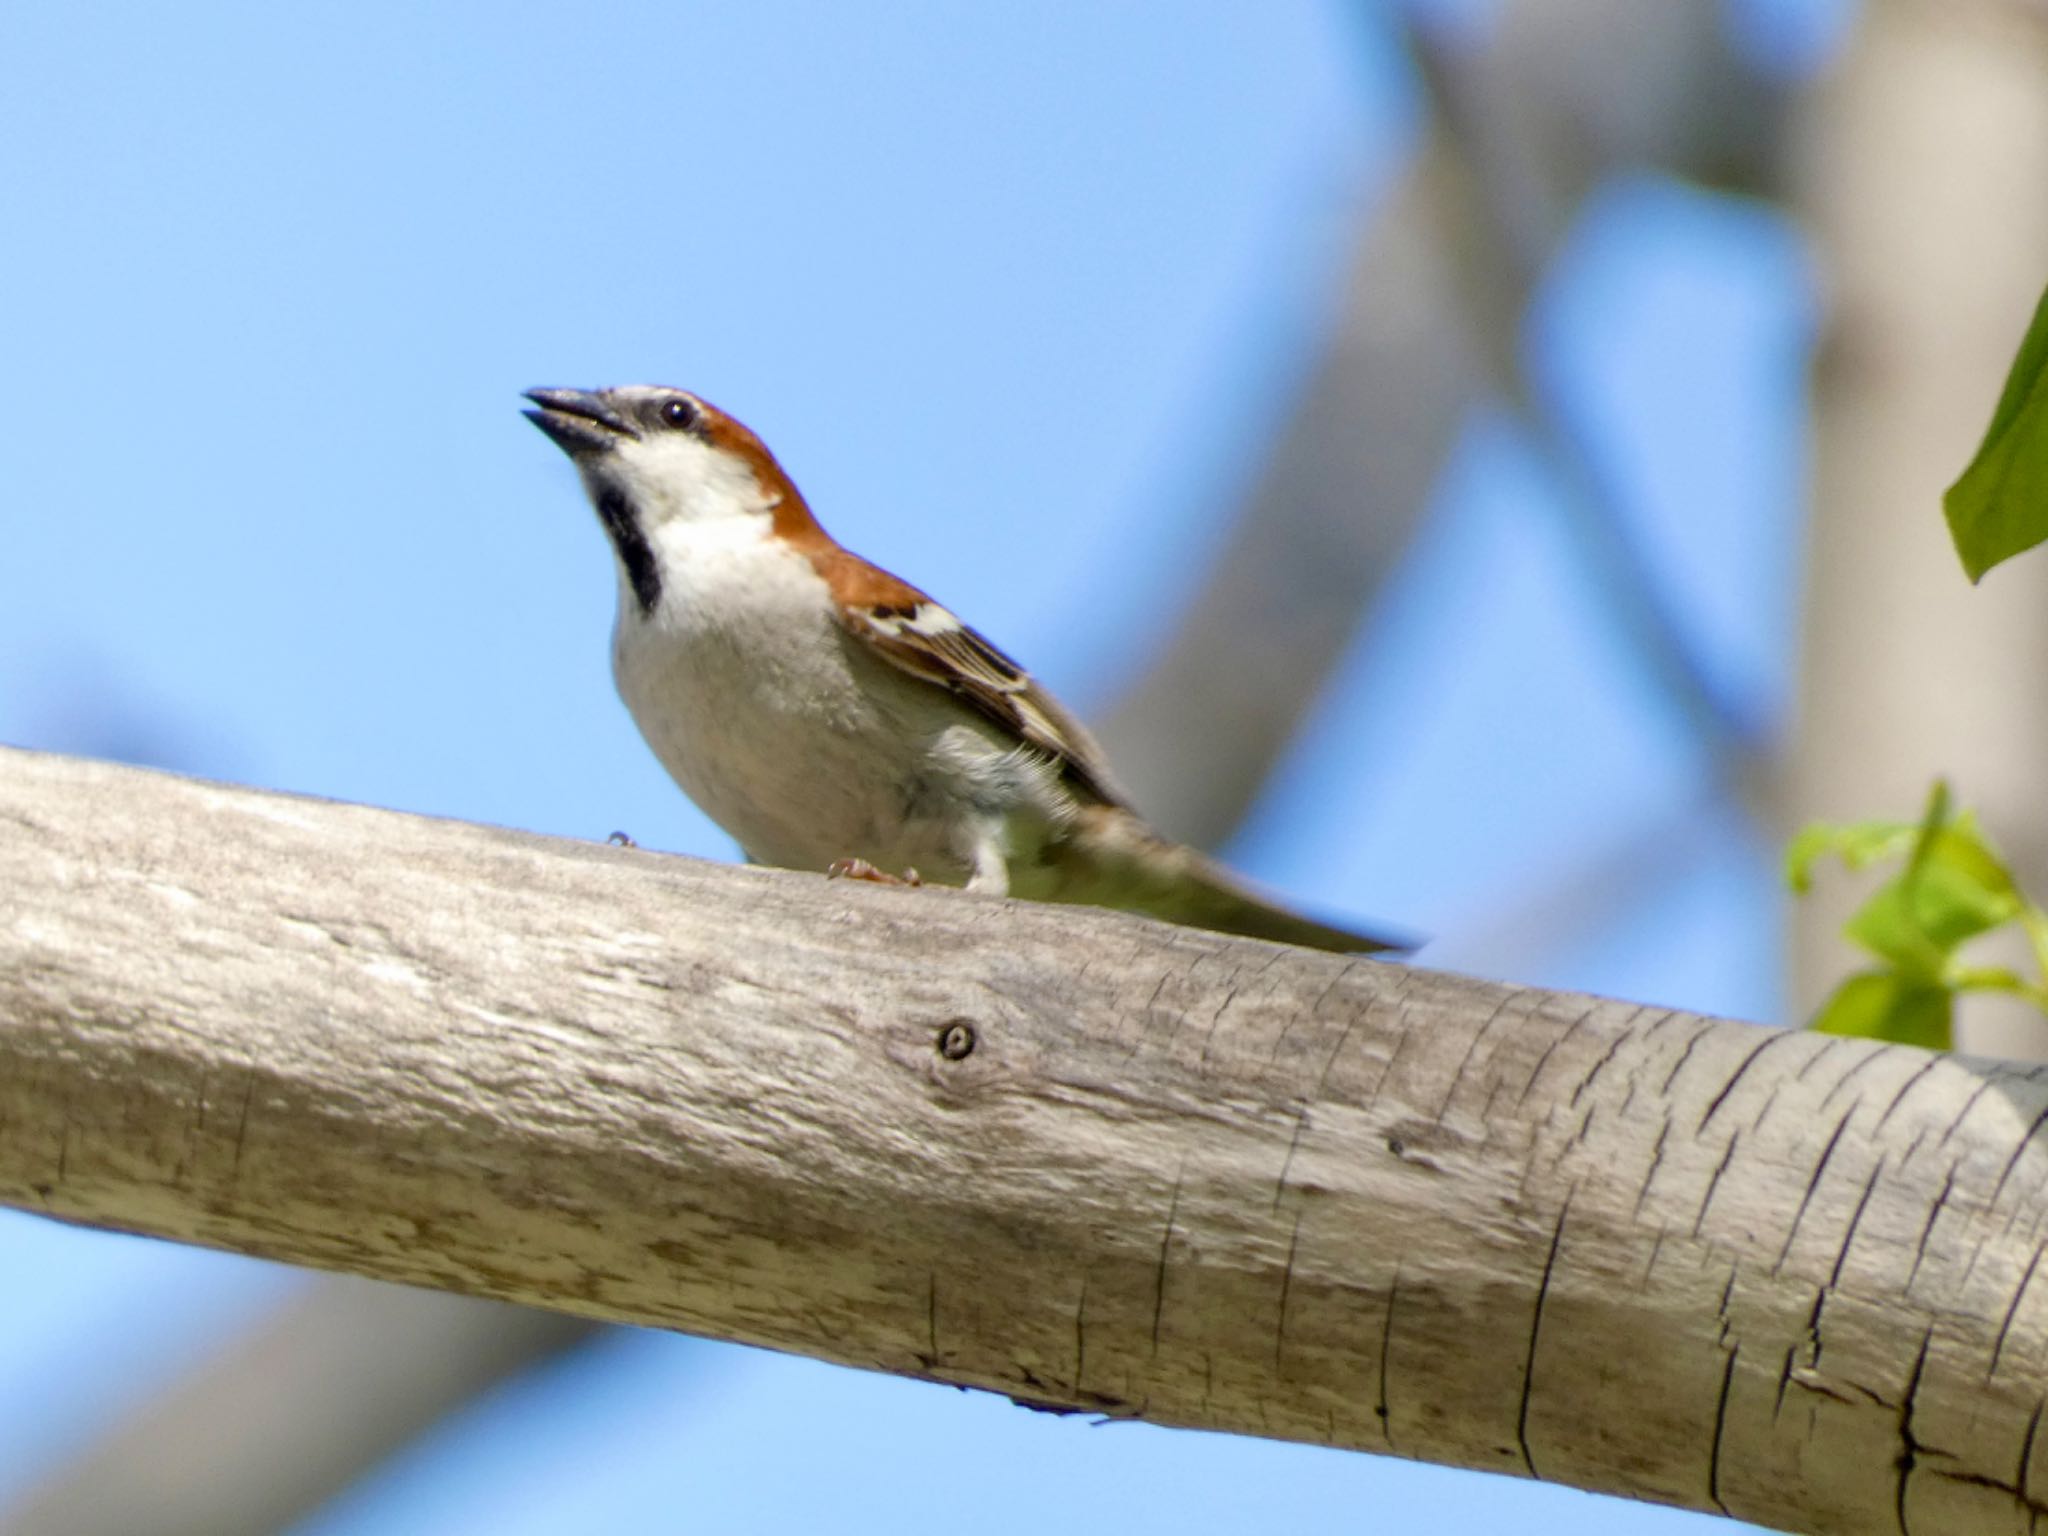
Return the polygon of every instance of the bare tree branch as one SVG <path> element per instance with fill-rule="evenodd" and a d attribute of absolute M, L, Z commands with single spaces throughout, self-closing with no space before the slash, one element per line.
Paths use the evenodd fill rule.
<path fill-rule="evenodd" d="M 0 1517 L 5 1536 L 265 1536 L 299 1521 L 454 1408 L 546 1355 L 561 1352 L 589 1336 L 593 1325 L 570 1316 L 344 1277 L 328 1277 L 217 1354 Z"/>
<path fill-rule="evenodd" d="M 1629 146 L 1573 131 L 1585 109 L 1526 86 L 1512 90 L 1486 54 L 1466 55 L 1441 45 L 1426 28 L 1413 27 L 1410 41 L 1440 133 L 1460 147 L 1461 174 L 1445 182 L 1458 195 L 1443 215 L 1456 232 L 1445 244 L 1491 386 L 1533 430 L 1535 444 L 1557 483 L 1565 523 L 1610 615 L 1630 642 L 1629 652 L 1683 713 L 1697 740 L 1729 783 L 1747 796 L 1760 792 L 1770 751 L 1769 725 L 1719 684 L 1682 626 L 1634 531 L 1629 513 L 1578 421 L 1558 402 L 1554 389 L 1530 377 L 1523 361 L 1522 320 L 1539 283 L 1596 178 L 1618 168 Z M 1672 32 L 1673 19 L 1688 21 L 1687 33 L 1707 17 L 1707 6 L 1628 7 L 1626 16 L 1613 14 L 1608 49 L 1621 37 L 1656 40 Z M 1638 63 L 1637 83 L 1665 76 Z M 1530 21 L 1521 30 L 1539 38 L 1548 33 Z M 1616 10 L 1604 0 L 1589 12 Z"/>
<path fill-rule="evenodd" d="M 747 1341 L 1113 1415 L 1383 1451 L 1620 1492 L 1812 1531 L 2021 1530 L 2042 1510 L 2032 1449 L 2048 1362 L 2048 1289 L 2033 1285 L 2048 1208 L 2048 1075 L 1875 1044 L 1803 1035 L 1164 928 L 1119 914 L 842 885 L 196 783 L 112 766 L 0 751 L 0 1200 L 61 1215 L 325 1267 Z"/>
<path fill-rule="evenodd" d="M 1719 0 L 1510 0 L 1486 45 L 1466 52 L 1411 32 L 1432 109 L 1421 150 L 1365 232 L 1334 336 L 1198 599 L 1185 610 L 1159 658 L 1102 724 L 1102 734 L 1140 805 L 1173 835 L 1210 847 L 1226 839 L 1253 802 L 1274 760 L 1304 719 L 1417 526 L 1471 404 L 1493 395 L 1516 408 L 1557 477 L 1576 538 L 1652 677 L 1680 703 L 1730 780 L 1745 793 L 1759 772 L 1767 725 L 1730 699 L 1701 665 L 1665 603 L 1606 476 L 1577 423 L 1523 374 L 1521 339 L 1525 309 L 1588 193 L 1615 170 L 1651 164 L 1723 187 L 1754 191 L 1776 185 L 1785 93 L 1744 66 L 1727 45 Z M 1187 744 L 1194 701 L 1209 724 L 1198 753 Z"/>
<path fill-rule="evenodd" d="M 1265 468 L 1199 598 L 1186 607 L 1158 658 L 1101 724 L 1101 733 L 1135 799 L 1159 827 L 1190 843 L 1212 847 L 1226 839 L 1252 805 L 1279 751 L 1293 738 L 1420 522 L 1473 392 L 1473 375 L 1440 253 L 1436 217 L 1449 167 L 1441 150 L 1431 147 L 1410 167 L 1362 240 L 1329 350 L 1267 457 Z M 1197 714 L 1211 724 L 1194 751 L 1188 733 Z"/>

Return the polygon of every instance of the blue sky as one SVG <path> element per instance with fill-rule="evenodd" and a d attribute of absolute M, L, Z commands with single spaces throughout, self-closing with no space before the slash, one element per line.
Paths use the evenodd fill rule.
<path fill-rule="evenodd" d="M 518 416 L 524 386 L 666 381 L 703 391 L 765 433 L 835 533 L 968 614 L 1085 712 L 1108 704 L 1189 592 L 1312 360 L 1356 233 L 1412 143 L 1417 103 L 1381 17 L 1331 4 L 789 4 L 765 5 L 24 7 L 0 53 L 0 344 L 11 363 L 0 383 L 0 740 L 464 818 L 728 857 L 731 845 L 683 801 L 639 743 L 607 677 L 611 559 L 560 455 Z M 1564 537 L 1545 467 L 1510 417 L 1476 411 L 1420 540 L 1230 855 L 1314 905 L 1438 934 L 1432 962 L 1767 1019 L 1779 1010 L 1773 853 L 1715 793 L 1690 740 L 1623 648 Z M 970 1505 L 1021 1531 L 1086 1509 L 1136 1529 L 1233 1530 L 1249 1516 L 1394 1531 L 1468 1520 L 1514 1529 L 1678 1531 L 1694 1517 L 1384 1460 L 1038 1417 L 997 1401 L 689 1340 L 629 1335 L 504 1391 L 308 1528 L 316 1531 L 941 1529 Z M 1528 329 L 1532 359 L 1594 443 L 1716 679 L 1766 717 L 1786 698 L 1802 449 L 1797 426 L 1813 299 L 1797 235 L 1757 208 L 1645 178 L 1609 187 L 1588 210 Z M 0 1496 L 297 1281 L 273 1268 L 0 1214 L 0 1448 Z M 1842 6 L 1745 0 L 1730 20 L 1772 58 L 1811 58 Z M 1562 883 L 1613 867 L 1623 894 L 1529 930 Z"/>

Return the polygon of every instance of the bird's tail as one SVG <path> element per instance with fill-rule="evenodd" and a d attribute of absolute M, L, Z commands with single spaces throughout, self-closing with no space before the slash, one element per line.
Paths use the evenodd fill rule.
<path fill-rule="evenodd" d="M 1062 861 L 1070 873 L 1060 893 L 1061 899 L 1136 911 L 1174 923 L 1340 953 L 1406 953 L 1414 942 L 1350 930 L 1301 915 L 1265 897 L 1218 862 L 1193 849 L 1161 837 L 1126 809 L 1105 806 L 1089 808 Z"/>

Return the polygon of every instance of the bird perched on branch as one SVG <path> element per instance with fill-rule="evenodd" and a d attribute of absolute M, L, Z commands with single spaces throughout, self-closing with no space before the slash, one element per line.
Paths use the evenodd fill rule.
<path fill-rule="evenodd" d="M 572 459 L 615 551 L 621 581 L 612 660 L 619 690 L 648 744 L 685 792 L 758 863 L 896 881 L 925 876 L 974 891 L 1136 910 L 1168 921 L 1340 952 L 1387 951 L 1393 942 L 1317 922 L 1264 900 L 1212 859 L 1157 835 L 1127 803 L 1094 741 L 1072 715 L 994 645 L 929 596 L 840 546 L 822 529 L 794 484 L 754 432 L 694 394 L 657 386 L 605 390 L 531 389 L 528 417 Z"/>

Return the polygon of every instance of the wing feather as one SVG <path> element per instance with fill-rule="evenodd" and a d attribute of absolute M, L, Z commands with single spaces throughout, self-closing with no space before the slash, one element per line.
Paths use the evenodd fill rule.
<path fill-rule="evenodd" d="M 1065 776 L 1091 799 L 1106 805 L 1126 804 L 1113 782 L 1099 748 L 1081 725 L 1014 660 L 931 598 L 891 578 L 895 589 L 877 600 L 841 599 L 837 608 L 843 627 L 900 670 L 944 688 L 1017 737 L 1020 742 L 1057 762 Z"/>

